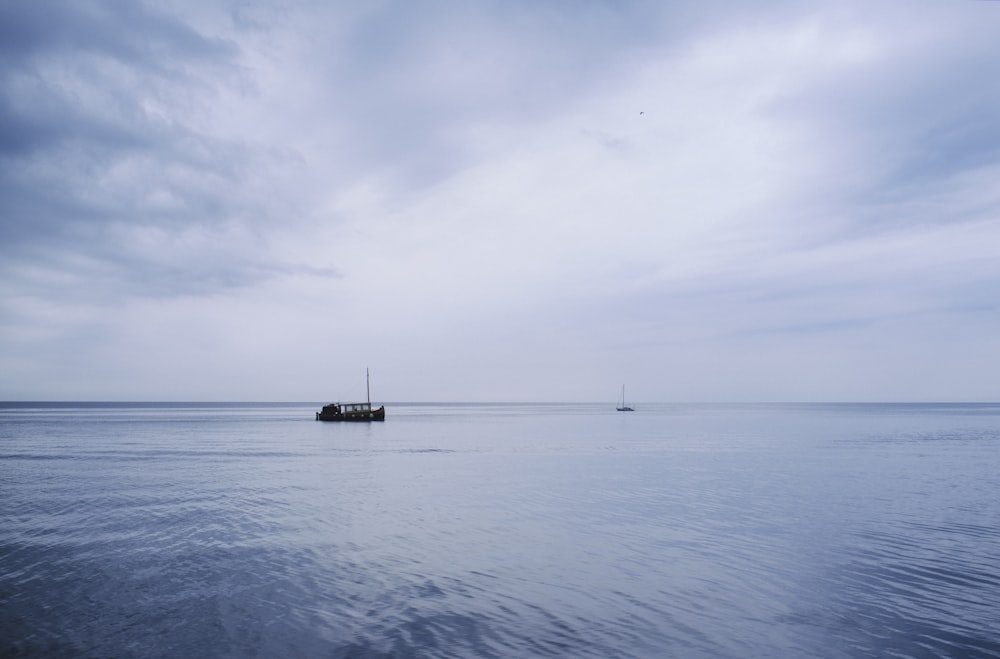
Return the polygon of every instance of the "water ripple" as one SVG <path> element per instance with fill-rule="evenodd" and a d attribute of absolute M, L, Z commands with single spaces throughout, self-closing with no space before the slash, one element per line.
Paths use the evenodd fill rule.
<path fill-rule="evenodd" d="M 997 432 L 1000 408 L 885 408 L 670 406 L 647 408 L 628 419 L 587 406 L 414 406 L 375 426 L 348 427 L 311 423 L 311 406 L 115 408 L 0 412 L 0 652 L 4 656 L 650 657 L 853 657 L 1000 656 L 1000 575 Z"/>

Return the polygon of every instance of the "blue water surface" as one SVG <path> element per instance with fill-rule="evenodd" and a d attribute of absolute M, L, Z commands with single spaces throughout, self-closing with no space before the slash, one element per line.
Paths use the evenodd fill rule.
<path fill-rule="evenodd" d="M 1000 405 L 636 405 L 638 411 L 618 414 L 612 405 L 388 404 L 385 423 L 342 424 L 313 421 L 318 404 L 0 403 L 0 656 L 45 657 L 1000 657 Z"/>

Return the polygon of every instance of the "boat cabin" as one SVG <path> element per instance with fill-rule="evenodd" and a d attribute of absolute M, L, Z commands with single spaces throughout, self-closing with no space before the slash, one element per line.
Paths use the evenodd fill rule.
<path fill-rule="evenodd" d="M 320 412 L 316 412 L 316 420 L 325 421 L 383 421 L 385 416 L 384 406 L 373 410 L 371 403 L 331 403 L 323 406 Z"/>

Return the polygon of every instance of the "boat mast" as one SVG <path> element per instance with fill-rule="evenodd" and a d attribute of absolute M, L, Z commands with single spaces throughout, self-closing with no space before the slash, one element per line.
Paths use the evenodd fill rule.
<path fill-rule="evenodd" d="M 366 383 L 367 397 L 367 401 L 370 407 L 370 375 L 369 370 L 370 369 L 366 368 Z"/>

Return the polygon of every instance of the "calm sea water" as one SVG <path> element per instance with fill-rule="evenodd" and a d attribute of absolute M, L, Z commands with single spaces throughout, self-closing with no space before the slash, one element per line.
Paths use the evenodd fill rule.
<path fill-rule="evenodd" d="M 43 657 L 1000 657 L 1000 405 L 639 405 L 633 414 L 593 405 L 389 405 L 385 424 L 317 423 L 314 404 L 0 404 L 0 655 Z"/>

